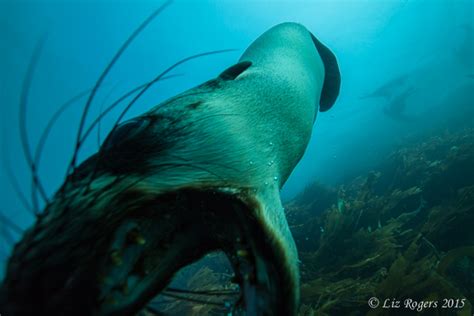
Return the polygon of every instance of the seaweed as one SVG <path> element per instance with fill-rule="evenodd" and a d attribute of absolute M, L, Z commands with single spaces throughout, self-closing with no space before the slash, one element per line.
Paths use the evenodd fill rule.
<path fill-rule="evenodd" d="M 474 279 L 474 230 L 467 226 L 474 221 L 474 162 L 474 129 L 465 129 L 455 133 L 447 132 L 396 151 L 390 156 L 391 162 L 377 172 L 373 171 L 341 186 L 336 202 L 343 200 L 343 210 L 334 204 L 321 214 L 317 219 L 325 234 L 319 234 L 319 248 L 310 252 L 301 251 L 302 269 L 302 305 L 299 315 L 399 315 L 400 309 L 369 308 L 367 301 L 370 297 L 408 299 L 419 301 L 439 301 L 440 305 L 443 298 L 466 299 L 465 305 L 461 310 L 443 309 L 425 309 L 420 312 L 431 315 L 472 314 Z M 307 223 L 297 228 L 303 231 Z M 298 207 L 293 204 L 293 213 Z"/>
<path fill-rule="evenodd" d="M 308 186 L 299 196 L 285 204 L 285 212 L 299 252 L 301 277 L 301 306 L 298 315 L 399 315 L 400 309 L 369 308 L 367 301 L 372 297 L 378 297 L 383 305 L 383 299 L 426 301 L 438 301 L 440 305 L 445 298 L 465 299 L 465 306 L 461 309 L 424 308 L 418 313 L 428 315 L 472 315 L 474 299 L 474 231 L 470 226 L 474 221 L 474 128 L 466 128 L 458 131 L 445 131 L 422 140 L 407 142 L 389 156 L 386 163 L 377 169 L 333 187 L 316 182 Z M 217 267 L 208 264 L 188 278 L 190 288 L 218 286 L 222 281 L 214 277 Z M 196 315 L 210 312 L 209 307 L 195 307 L 191 313 L 175 307 L 166 311 L 180 312 L 184 315 Z"/>

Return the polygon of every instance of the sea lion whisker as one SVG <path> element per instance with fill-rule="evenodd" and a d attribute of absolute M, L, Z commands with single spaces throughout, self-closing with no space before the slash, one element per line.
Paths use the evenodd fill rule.
<path fill-rule="evenodd" d="M 96 94 L 102 83 L 114 65 L 119 59 L 123 53 L 127 48 L 133 41 L 148 25 L 152 21 L 168 6 L 173 2 L 170 0 L 163 4 L 149 16 L 146 20 L 142 22 L 139 26 L 127 39 L 118 50 L 113 57 L 109 63 L 102 72 L 93 88 L 85 105 L 80 121 L 76 139 L 76 144 L 75 149 L 67 172 L 68 174 L 71 169 L 74 170 L 76 166 L 76 162 L 80 145 L 80 140 L 82 136 L 82 132 L 84 128 L 87 116 L 89 109 Z"/>
<path fill-rule="evenodd" d="M 46 127 L 43 130 L 35 150 L 34 161 L 37 170 L 39 170 L 39 166 L 40 162 L 46 142 L 49 136 L 52 129 L 57 121 L 66 110 L 72 105 L 84 97 L 89 93 L 90 93 L 91 89 L 88 89 L 74 96 L 60 106 L 56 111 L 51 117 L 47 123 Z"/>
<path fill-rule="evenodd" d="M 4 240 L 7 245 L 12 246 L 15 244 L 15 241 L 13 237 L 10 232 L 5 228 L 7 227 L 1 227 L 0 231 L 2 239 Z"/>
<path fill-rule="evenodd" d="M 63 113 L 72 105 L 79 100 L 87 95 L 92 89 L 88 89 L 74 96 L 60 106 L 54 114 L 52 115 L 42 133 L 38 142 L 35 152 L 34 159 L 36 166 L 39 164 L 44 147 L 48 137 L 54 125 Z"/>
<path fill-rule="evenodd" d="M 134 88 L 121 96 L 110 105 L 96 117 L 84 133 L 82 137 L 79 142 L 80 142 L 80 148 L 95 127 L 95 126 L 99 124 L 100 120 L 105 117 L 108 113 L 118 106 L 119 104 L 132 95 L 136 92 L 145 87 L 149 82 L 140 85 Z M 182 74 L 176 74 L 174 75 L 163 76 L 160 81 L 182 76 Z"/>
<path fill-rule="evenodd" d="M 108 101 L 111 96 L 118 86 L 120 84 L 117 82 L 110 90 L 105 97 L 103 101 L 100 106 L 99 111 L 99 116 L 102 114 L 104 106 Z M 101 142 L 101 120 L 99 120 L 97 126 L 97 147 L 100 148 Z"/>
<path fill-rule="evenodd" d="M 149 83 L 147 82 L 136 87 L 127 92 L 121 96 L 117 99 L 97 116 L 90 125 L 85 132 L 81 138 L 79 147 L 86 141 L 87 137 L 89 137 L 96 125 L 98 125 L 103 117 L 104 117 L 108 114 L 116 107 L 122 102 L 139 90 L 144 87 Z M 175 74 L 173 75 L 164 76 L 161 80 L 166 80 L 177 77 L 182 76 L 182 74 Z M 64 195 L 64 190 L 66 186 L 63 186 L 61 190 Z M 66 180 L 68 179 L 68 175 L 66 175 Z"/>
<path fill-rule="evenodd" d="M 26 210 L 34 216 L 37 215 L 30 204 L 28 200 L 24 194 L 14 173 L 11 167 L 7 147 L 6 135 L 4 132 L 4 138 L 2 142 L 2 166 L 13 189 L 18 198 L 19 198 L 20 202 Z"/>
<path fill-rule="evenodd" d="M 35 70 L 39 60 L 46 37 L 44 36 L 37 43 L 30 60 L 22 87 L 19 106 L 19 124 L 20 138 L 24 156 L 30 169 L 32 180 L 32 184 L 34 188 L 37 187 L 44 201 L 47 203 L 49 202 L 48 198 L 42 185 L 37 176 L 37 173 L 29 143 L 29 139 L 27 130 L 26 117 L 28 101 L 28 97 Z M 32 199 L 33 209 L 35 214 L 39 214 L 39 203 L 36 194 L 36 190 L 32 190 Z"/>
<path fill-rule="evenodd" d="M 101 129 L 100 125 L 102 118 L 117 106 L 128 97 L 148 84 L 148 82 L 142 84 L 135 88 L 129 91 L 120 97 L 115 101 L 103 112 L 103 106 L 105 105 L 106 101 L 102 103 L 100 108 L 100 112 L 96 119 L 93 121 L 84 134 L 80 141 L 81 145 L 86 140 L 88 136 L 92 131 L 92 130 L 97 124 L 98 130 L 98 146 L 100 147 L 101 143 L 100 136 L 100 129 Z M 183 76 L 183 74 L 171 74 L 173 75 L 164 76 L 159 80 L 162 81 L 178 77 Z M 117 87 L 114 87 L 107 96 L 105 100 L 107 100 L 113 91 Z"/>
<path fill-rule="evenodd" d="M 123 118 L 130 109 L 141 96 L 153 85 L 160 80 L 167 74 L 180 65 L 185 63 L 191 60 L 206 56 L 235 51 L 237 49 L 224 49 L 222 50 L 218 50 L 201 53 L 189 56 L 178 61 L 166 69 L 161 73 L 154 79 L 146 84 L 138 94 L 134 98 L 125 108 L 121 113 L 117 119 L 109 134 L 112 134 L 117 128 Z M 101 162 L 102 155 L 99 154 L 99 156 L 97 160 L 95 170 Z M 93 181 L 95 177 L 96 171 L 94 171 L 92 175 L 91 179 L 88 185 Z M 107 139 L 104 144 L 105 148 L 107 145 Z"/>
<path fill-rule="evenodd" d="M 4 215 L 4 212 L 0 210 L 0 221 L 2 221 L 6 226 L 19 235 L 22 235 L 24 232 L 25 231 L 21 228 L 14 222 Z"/>
<path fill-rule="evenodd" d="M 122 112 L 119 116 L 112 130 L 113 131 L 123 118 L 136 101 L 154 84 L 160 80 L 164 76 L 171 71 L 180 65 L 185 63 L 191 60 L 206 56 L 235 51 L 237 49 L 224 49 L 222 50 L 218 50 L 201 53 L 196 54 L 182 59 L 170 66 L 161 73 L 154 79 L 147 84 L 139 93 L 127 106 Z"/>
<path fill-rule="evenodd" d="M 37 171 L 39 168 L 40 161 L 44 150 L 45 144 L 49 136 L 52 129 L 58 120 L 68 108 L 74 104 L 82 98 L 86 96 L 91 92 L 92 88 L 89 88 L 77 94 L 65 102 L 56 110 L 48 121 L 40 136 L 38 143 L 35 150 L 34 161 Z M 167 79 L 172 76 L 170 76 L 165 79 Z"/>

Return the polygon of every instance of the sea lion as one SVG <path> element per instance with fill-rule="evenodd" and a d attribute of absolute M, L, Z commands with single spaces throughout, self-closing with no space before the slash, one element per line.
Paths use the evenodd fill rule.
<path fill-rule="evenodd" d="M 405 86 L 407 81 L 410 77 L 408 73 L 396 77 L 385 83 L 377 88 L 371 92 L 358 98 L 360 99 L 377 98 L 381 98 L 390 99 L 394 95 L 399 88 Z"/>
<path fill-rule="evenodd" d="M 417 89 L 410 87 L 400 93 L 392 97 L 390 101 L 383 109 L 384 113 L 389 117 L 395 120 L 407 120 L 412 119 L 406 115 L 407 100 L 409 96 L 413 94 Z"/>
<path fill-rule="evenodd" d="M 335 56 L 302 25 L 294 23 L 284 23 L 271 28 L 250 45 L 236 64 L 223 71 L 219 76 L 158 105 L 141 115 L 125 122 L 112 130 L 98 152 L 85 161 L 69 176 L 33 226 L 16 246 L 9 261 L 5 279 L 0 290 L 0 305 L 5 315 L 35 314 L 50 315 L 134 315 L 143 309 L 152 298 L 165 289 L 175 272 L 211 251 L 221 249 L 226 253 L 233 267 L 243 295 L 235 304 L 234 311 L 243 310 L 248 315 L 295 315 L 298 307 L 299 293 L 298 254 L 284 214 L 279 191 L 306 150 L 318 109 L 325 112 L 333 105 L 339 92 L 340 76 Z"/>

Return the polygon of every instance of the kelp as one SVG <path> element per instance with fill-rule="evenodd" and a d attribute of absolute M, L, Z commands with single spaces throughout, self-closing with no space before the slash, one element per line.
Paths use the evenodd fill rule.
<path fill-rule="evenodd" d="M 474 259 L 472 254 L 474 242 L 474 230 L 468 226 L 474 222 L 474 129 L 466 129 L 456 133 L 446 133 L 398 150 L 390 156 L 391 160 L 385 167 L 343 185 L 332 205 L 316 219 L 324 232 L 314 234 L 319 236 L 319 248 L 311 252 L 301 252 L 302 268 L 302 307 L 299 315 L 398 315 L 401 311 L 397 309 L 370 308 L 366 301 L 371 297 L 396 299 L 402 302 L 406 299 L 417 301 L 439 301 L 440 306 L 443 299 L 466 299 L 465 307 L 458 310 L 437 308 L 421 310 L 421 314 L 438 315 L 471 315 L 474 298 Z M 337 206 L 342 199 L 344 212 Z M 298 227 L 299 231 L 305 231 L 304 225 Z M 310 226 L 305 235 L 311 236 Z M 294 208 L 298 203 L 293 201 Z"/>
<path fill-rule="evenodd" d="M 231 282 L 232 274 L 230 274 L 230 264 L 224 254 L 219 252 L 209 254 L 196 263 L 182 269 L 175 277 L 169 288 L 153 300 L 149 306 L 153 309 L 161 313 L 157 315 L 226 315 L 230 309 L 233 302 L 238 299 L 238 295 L 232 293 L 238 293 L 238 286 Z M 144 310 L 143 315 L 156 315 L 151 311 Z"/>
<path fill-rule="evenodd" d="M 385 299 L 424 301 L 438 301 L 441 306 L 443 299 L 465 299 L 465 305 L 462 309 L 424 308 L 419 313 L 425 315 L 472 315 L 474 299 L 474 230 L 471 226 L 474 221 L 474 128 L 468 128 L 454 132 L 447 131 L 420 141 L 407 141 L 404 146 L 394 151 L 378 169 L 335 187 L 325 186 L 317 182 L 307 187 L 299 196 L 284 205 L 290 227 L 299 251 L 301 276 L 301 304 L 299 315 L 402 315 L 406 310 L 377 308 L 373 309 L 368 306 L 368 298 L 378 297 L 383 305 Z M 189 288 L 216 287 L 224 283 L 216 275 L 218 270 L 215 265 L 207 264 L 187 276 Z M 209 307 L 188 303 L 166 309 L 170 314 L 190 315 L 204 315 L 217 311 Z"/>

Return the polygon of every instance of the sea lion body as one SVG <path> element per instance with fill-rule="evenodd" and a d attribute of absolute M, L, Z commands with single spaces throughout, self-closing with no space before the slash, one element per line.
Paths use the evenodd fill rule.
<path fill-rule="evenodd" d="M 283 23 L 272 28 L 257 39 L 245 52 L 238 63 L 224 71 L 216 78 L 163 102 L 142 115 L 121 124 L 109 134 L 98 153 L 83 162 L 68 179 L 43 215 L 16 248 L 9 265 L 6 280 L 0 292 L 11 299 L 8 311 L 13 315 L 35 310 L 51 315 L 55 313 L 109 315 L 126 315 L 136 313 L 168 284 L 175 272 L 212 250 L 223 249 L 229 258 L 240 281 L 243 297 L 241 301 L 248 315 L 293 315 L 297 312 L 299 296 L 298 254 L 281 203 L 279 191 L 302 156 L 308 144 L 318 109 L 327 110 L 333 105 L 339 91 L 340 77 L 335 56 L 304 27 L 295 23 Z M 63 229 L 68 226 L 67 232 L 59 239 L 47 239 Z M 50 273 L 56 274 L 54 287 L 45 281 Z M 33 298 L 31 293 L 41 293 L 49 299 Z M 47 262 L 41 259 L 55 252 Z M 62 252 L 57 249 L 67 249 L 66 257 Z M 90 248 L 90 240 L 94 240 L 94 248 Z M 129 289 L 126 293 L 120 290 L 125 286 Z"/>
<path fill-rule="evenodd" d="M 293 23 L 285 23 L 271 29 L 253 43 L 241 57 L 240 62 L 249 61 L 251 65 L 235 78 L 230 80 L 224 80 L 221 76 L 162 103 L 144 115 L 161 115 L 176 122 L 174 128 L 164 124 L 159 137 L 171 128 L 183 131 L 183 135 L 157 157 L 154 163 L 165 164 L 176 162 L 176 157 L 180 157 L 194 166 L 212 166 L 213 174 L 203 170 L 184 170 L 192 167 L 175 168 L 162 171 L 157 170 L 156 181 L 164 185 L 164 189 L 182 186 L 208 184 L 222 185 L 222 178 L 231 186 L 261 188 L 275 182 L 279 188 L 285 182 L 292 170 L 303 154 L 309 141 L 318 106 L 324 74 L 324 66 L 311 40 L 310 34 L 303 26 Z M 169 135 L 180 135 L 180 132 L 172 133 Z"/>

